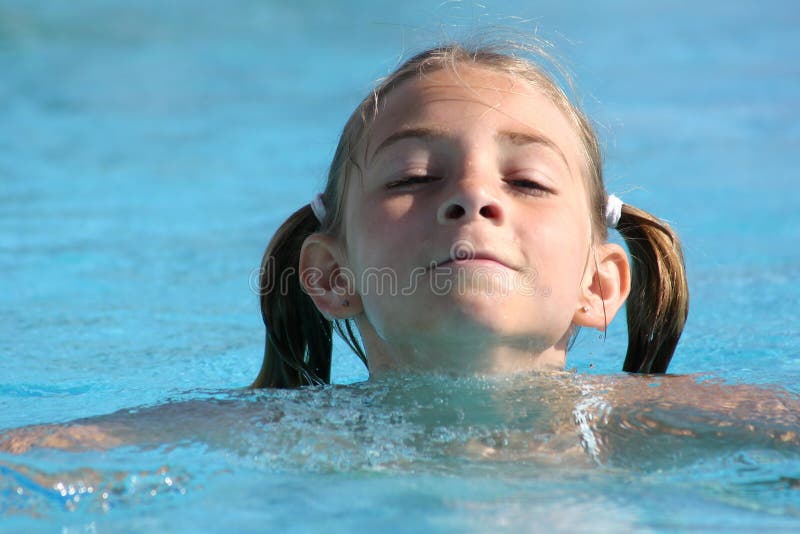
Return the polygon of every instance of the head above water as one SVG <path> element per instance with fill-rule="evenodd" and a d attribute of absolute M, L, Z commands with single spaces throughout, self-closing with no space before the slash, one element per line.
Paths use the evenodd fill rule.
<path fill-rule="evenodd" d="M 291 387 L 329 381 L 332 330 L 337 329 L 370 369 L 406 368 L 474 372 L 502 372 L 563 365 L 567 346 L 581 325 L 603 330 L 630 293 L 627 303 L 629 346 L 623 369 L 632 372 L 665 372 L 682 330 L 688 310 L 688 294 L 680 244 L 669 226 L 640 209 L 623 205 L 617 227 L 631 251 L 632 266 L 620 246 L 608 243 L 605 214 L 608 206 L 598 141 L 589 121 L 545 71 L 529 59 L 488 48 L 472 49 L 454 45 L 432 48 L 409 59 L 362 101 L 345 125 L 319 204 L 325 207 L 321 222 L 307 205 L 289 217 L 269 244 L 262 263 L 261 302 L 267 335 L 264 363 L 255 387 Z"/>

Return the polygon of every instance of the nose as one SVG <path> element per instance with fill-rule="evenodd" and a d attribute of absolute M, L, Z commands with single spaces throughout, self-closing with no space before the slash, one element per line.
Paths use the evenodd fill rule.
<path fill-rule="evenodd" d="M 458 188 L 441 204 L 437 212 L 437 221 L 441 224 L 462 223 L 474 220 L 483 220 L 500 225 L 503 221 L 503 210 L 499 202 L 482 184 L 463 181 L 458 184 Z"/>

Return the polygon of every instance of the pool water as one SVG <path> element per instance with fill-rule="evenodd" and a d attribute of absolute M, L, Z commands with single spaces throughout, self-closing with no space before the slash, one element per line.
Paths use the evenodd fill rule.
<path fill-rule="evenodd" d="M 0 531 L 268 530 L 383 529 L 398 531 L 800 529 L 800 385 L 800 331 L 796 317 L 800 291 L 800 212 L 795 155 L 800 147 L 800 41 L 796 36 L 800 12 L 793 2 L 690 3 L 678 1 L 646 8 L 639 3 L 483 2 L 319 2 L 77 1 L 70 4 L 0 0 L 0 355 L 0 430 L 84 420 L 74 427 L 42 426 L 30 430 L 70 440 L 69 429 L 97 425 L 111 434 L 96 450 L 68 451 L 36 447 L 22 454 L 0 453 Z M 604 337 L 584 331 L 568 357 L 568 373 L 498 379 L 399 377 L 370 383 L 357 359 L 339 345 L 334 363 L 335 386 L 292 392 L 242 390 L 258 373 L 264 341 L 257 300 L 250 286 L 265 245 L 280 222 L 321 188 L 339 130 L 374 80 L 388 73 L 400 57 L 436 41 L 495 24 L 550 38 L 575 73 L 579 92 L 604 141 L 608 190 L 672 222 L 684 241 L 692 299 L 689 323 L 669 370 L 688 379 L 646 379 L 619 374 L 626 343 L 624 320 L 618 319 Z"/>

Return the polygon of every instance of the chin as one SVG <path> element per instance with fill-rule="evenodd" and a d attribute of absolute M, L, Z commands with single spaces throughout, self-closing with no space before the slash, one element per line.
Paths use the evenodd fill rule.
<path fill-rule="evenodd" d="M 436 295 L 418 295 L 410 300 L 400 300 L 381 304 L 381 313 L 369 313 L 373 327 L 382 339 L 400 341 L 409 336 L 419 336 L 430 339 L 457 338 L 463 340 L 473 339 L 482 343 L 493 337 L 541 337 L 540 327 L 544 325 L 544 310 L 532 309 L 537 303 L 530 298 L 517 295 L 502 295 L 491 292 L 474 291 Z"/>
<path fill-rule="evenodd" d="M 477 337 L 515 335 L 523 330 L 521 320 L 528 322 L 532 319 L 530 311 L 522 312 L 519 303 L 507 297 L 489 294 L 474 293 L 448 296 L 436 304 L 426 308 L 429 312 L 424 314 L 420 314 L 418 323 L 420 331 L 440 331 L 451 335 L 456 332 L 460 332 L 466 337 Z"/>

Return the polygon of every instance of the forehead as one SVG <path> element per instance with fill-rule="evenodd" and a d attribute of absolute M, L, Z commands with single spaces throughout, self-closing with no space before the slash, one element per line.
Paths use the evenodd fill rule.
<path fill-rule="evenodd" d="M 517 131 L 549 139 L 564 152 L 572 169 L 581 169 L 581 146 L 578 134 L 559 107 L 540 89 L 527 80 L 519 76 L 486 68 L 469 65 L 458 65 L 454 68 L 445 68 L 422 74 L 404 82 L 388 93 L 379 104 L 378 112 L 366 138 L 365 155 L 369 155 L 385 139 L 399 129 L 420 126 L 434 126 L 438 129 L 453 130 L 476 127 L 498 130 Z"/>

